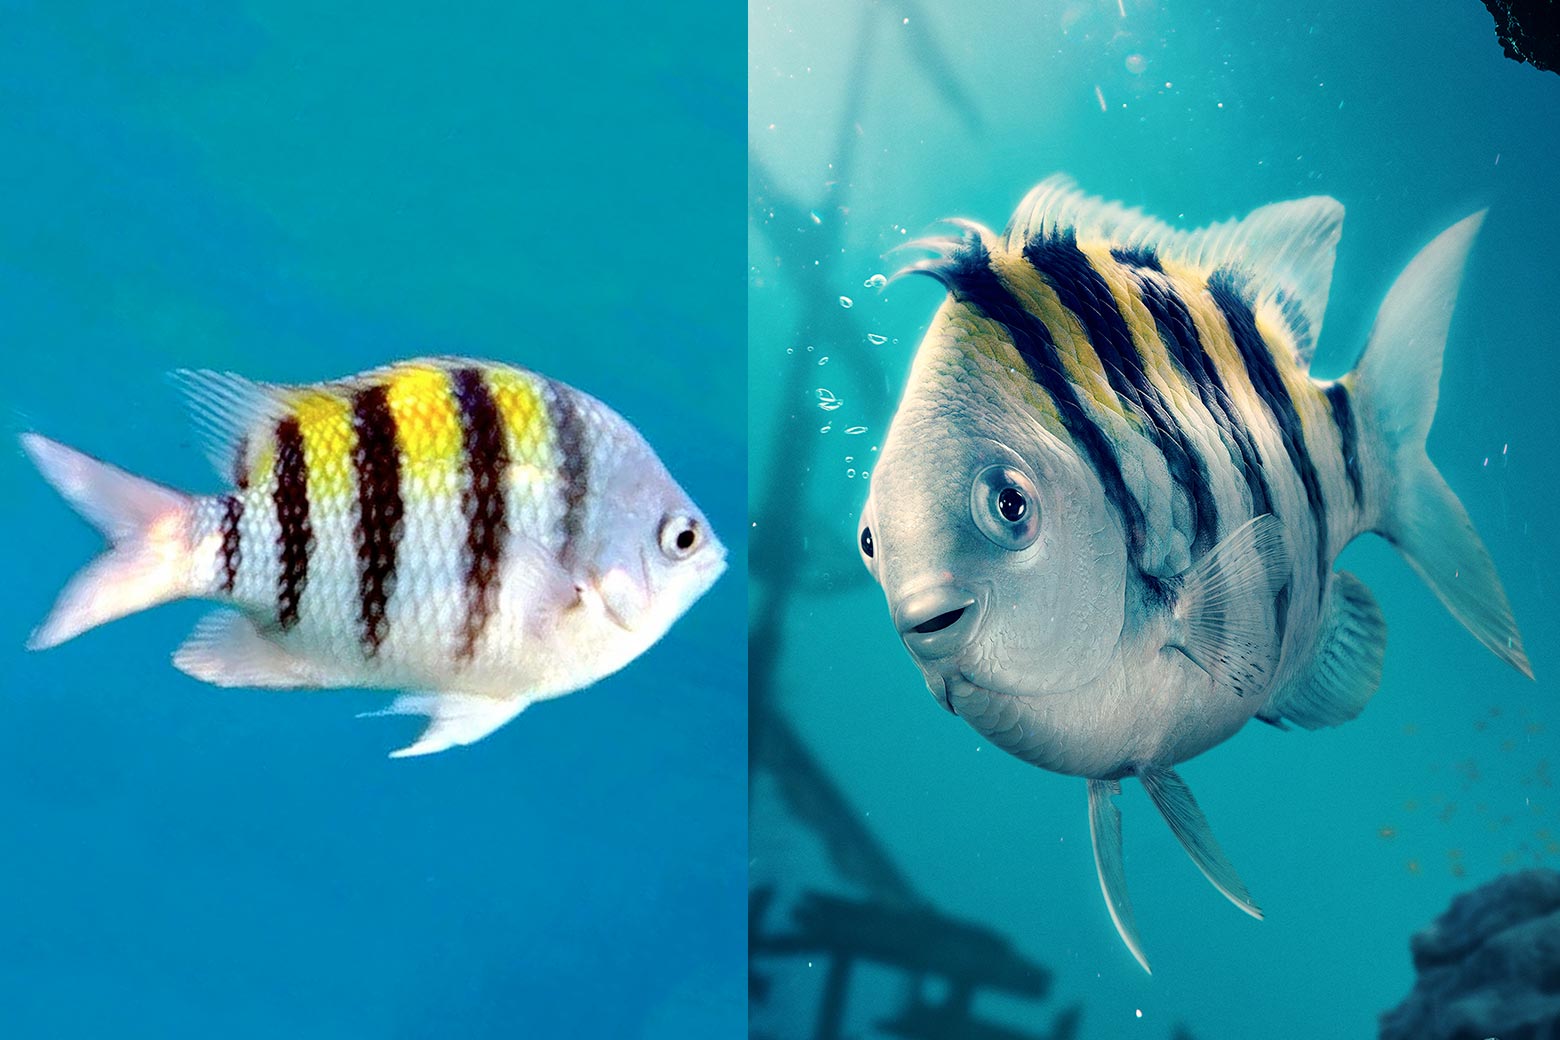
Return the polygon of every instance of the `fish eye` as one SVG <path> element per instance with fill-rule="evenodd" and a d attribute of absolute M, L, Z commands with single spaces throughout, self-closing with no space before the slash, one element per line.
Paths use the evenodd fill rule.
<path fill-rule="evenodd" d="M 862 513 L 858 535 L 858 547 L 864 566 L 876 577 L 875 565 L 876 545 L 876 540 L 872 530 L 872 525 L 875 519 L 872 505 L 869 501 Z"/>
<path fill-rule="evenodd" d="M 659 533 L 659 542 L 661 550 L 665 556 L 674 561 L 681 561 L 686 559 L 698 549 L 702 541 L 702 534 L 699 523 L 696 519 L 685 515 L 677 514 L 665 517 L 662 521 Z"/>
<path fill-rule="evenodd" d="M 1001 548 L 1011 551 L 1021 551 L 1034 543 L 1039 533 L 1040 512 L 1033 482 L 1025 472 L 1011 465 L 991 465 L 978 473 L 971 488 L 971 512 L 976 525 L 986 537 Z"/>

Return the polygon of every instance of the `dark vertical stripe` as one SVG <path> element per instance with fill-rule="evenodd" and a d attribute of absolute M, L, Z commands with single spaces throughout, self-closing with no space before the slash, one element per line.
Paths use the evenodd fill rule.
<path fill-rule="evenodd" d="M 572 569 L 575 554 L 584 524 L 584 504 L 589 491 L 589 460 L 584 417 L 580 414 L 572 390 L 548 379 L 545 383 L 545 399 L 559 454 L 559 474 L 564 511 L 562 524 L 563 540 L 557 556 L 566 569 Z"/>
<path fill-rule="evenodd" d="M 228 495 L 223 497 L 223 514 L 221 526 L 221 562 L 223 574 L 222 591 L 228 594 L 233 594 L 242 560 L 242 550 L 240 528 L 243 512 L 243 501 L 239 495 Z"/>
<path fill-rule="evenodd" d="M 307 476 L 302 435 L 296 417 L 286 417 L 276 427 L 275 487 L 273 499 L 279 526 L 280 570 L 277 593 L 277 616 L 280 627 L 285 630 L 297 625 L 302 595 L 307 584 L 309 559 L 314 541 L 309 515 L 310 510 L 307 492 Z"/>
<path fill-rule="evenodd" d="M 1340 438 L 1340 451 L 1356 506 L 1363 509 L 1363 477 L 1358 455 L 1357 429 L 1347 388 L 1342 383 L 1334 382 L 1326 387 L 1325 393 L 1329 403 L 1332 417 Z"/>
<path fill-rule="evenodd" d="M 366 656 L 375 657 L 388 634 L 387 606 L 396 580 L 397 552 L 404 512 L 400 483 L 401 473 L 395 421 L 388 402 L 388 387 L 381 383 L 360 388 L 351 397 L 355 442 L 352 458 L 357 480 L 358 519 L 354 534 L 359 570 L 359 601 L 362 643 Z"/>
<path fill-rule="evenodd" d="M 972 234 L 943 263 L 922 269 L 943 283 L 957 299 L 980 310 L 988 319 L 1004 326 L 1013 344 L 1026 363 L 1032 378 L 1055 403 L 1067 433 L 1080 446 L 1102 484 L 1107 499 L 1120 515 L 1133 565 L 1141 565 L 1145 532 L 1142 508 L 1125 484 L 1114 447 L 1086 411 L 1063 370 L 1054 341 L 1044 323 L 1022 306 L 989 267 L 989 254 L 982 242 Z"/>
<path fill-rule="evenodd" d="M 1205 407 L 1236 450 L 1239 468 L 1248 489 L 1253 517 L 1272 512 L 1272 495 L 1256 448 L 1212 360 L 1207 354 L 1188 310 L 1169 282 L 1156 277 L 1140 275 L 1137 280 L 1144 304 L 1155 321 L 1172 361 L 1199 395 Z"/>
<path fill-rule="evenodd" d="M 1162 273 L 1163 269 L 1160 261 L 1156 253 L 1152 248 L 1140 246 L 1128 248 L 1115 248 L 1111 250 L 1111 255 L 1117 262 L 1129 267 L 1146 269 Z"/>
<path fill-rule="evenodd" d="M 1301 481 L 1315 524 L 1318 564 L 1319 595 L 1325 594 L 1330 563 L 1327 553 L 1327 512 L 1317 472 L 1307 449 L 1298 412 L 1277 368 L 1271 351 L 1257 329 L 1251 308 L 1231 272 L 1221 269 L 1210 278 L 1208 288 L 1215 303 L 1228 326 L 1251 383 L 1275 422 L 1290 460 Z"/>
<path fill-rule="evenodd" d="M 232 463 L 233 467 L 233 480 L 235 487 L 242 491 L 247 489 L 249 485 L 248 440 L 247 436 L 242 436 L 237 442 L 234 448 Z"/>
<path fill-rule="evenodd" d="M 1186 435 L 1179 417 L 1147 376 L 1129 328 L 1104 277 L 1077 246 L 1072 232 L 1063 235 L 1029 241 L 1023 255 L 1054 289 L 1063 305 L 1076 316 L 1100 361 L 1109 384 L 1123 407 L 1143 418 L 1146 431 L 1165 461 L 1172 479 L 1186 496 L 1193 514 L 1192 551 L 1194 559 L 1213 546 L 1217 532 L 1217 511 L 1204 462 Z"/>
<path fill-rule="evenodd" d="M 501 557 L 508 530 L 505 498 L 502 478 L 510 463 L 502 427 L 502 419 L 482 371 L 474 368 L 461 368 L 450 373 L 460 411 L 467 480 L 461 497 L 466 529 L 465 574 L 466 615 L 456 659 L 467 660 L 474 656 L 477 643 L 496 608 Z"/>

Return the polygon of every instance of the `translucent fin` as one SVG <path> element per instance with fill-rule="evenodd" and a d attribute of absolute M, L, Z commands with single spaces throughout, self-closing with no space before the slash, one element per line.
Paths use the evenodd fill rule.
<path fill-rule="evenodd" d="M 96 527 L 109 542 L 109 549 L 70 579 L 47 619 L 32 633 L 27 645 L 31 650 L 53 647 L 97 625 L 189 594 L 187 523 L 193 500 L 187 495 L 131 474 L 37 434 L 22 434 L 21 445 L 43 476 L 76 511 Z"/>
<path fill-rule="evenodd" d="M 1080 192 L 1070 178 L 1058 175 L 1044 181 L 1029 193 L 1015 212 L 1005 232 L 1006 249 L 1019 250 L 1032 238 L 1053 236 L 1071 230 L 1081 241 L 1107 241 L 1124 250 L 1151 251 L 1161 259 L 1187 264 L 1206 273 L 1225 267 L 1237 273 L 1253 296 L 1255 308 L 1273 307 L 1293 334 L 1297 365 L 1304 371 L 1309 365 L 1322 325 L 1344 213 L 1342 205 L 1330 197 L 1316 196 L 1263 206 L 1242 219 L 1223 222 L 1195 231 L 1179 231 L 1134 209 Z"/>
<path fill-rule="evenodd" d="M 229 372 L 184 369 L 173 372 L 170 376 L 180 387 L 186 397 L 207 458 L 223 479 L 237 483 L 235 476 L 240 470 L 247 471 L 247 462 L 238 457 L 252 431 L 273 423 L 285 413 L 284 399 L 290 388 L 256 382 Z"/>
<path fill-rule="evenodd" d="M 1272 514 L 1263 514 L 1239 527 L 1178 578 L 1179 594 L 1174 606 L 1169 646 L 1178 649 L 1219 683 L 1241 696 L 1261 691 L 1271 672 L 1278 650 L 1263 607 L 1284 585 L 1290 570 L 1282 523 Z"/>
<path fill-rule="evenodd" d="M 301 687 L 334 687 L 352 684 L 348 677 L 331 675 L 329 670 L 297 657 L 265 635 L 250 617 L 235 611 L 219 610 L 203 617 L 173 656 L 174 666 L 197 680 L 223 687 L 296 688 Z"/>
<path fill-rule="evenodd" d="M 1292 678 L 1270 702 L 1264 713 L 1289 720 L 1309 730 L 1339 725 L 1358 716 L 1380 685 L 1386 638 L 1386 622 L 1368 587 L 1353 575 L 1342 571 L 1331 576 L 1315 657 L 1306 671 Z"/>
<path fill-rule="evenodd" d="M 1382 305 L 1361 362 L 1348 379 L 1359 400 L 1363 427 L 1380 439 L 1381 483 L 1393 491 L 1378 520 L 1377 531 L 1393 543 L 1452 613 L 1485 647 L 1529 677 L 1533 675 L 1508 601 L 1492 561 L 1466 511 L 1425 453 L 1425 440 L 1434 415 L 1447 332 L 1468 250 L 1484 218 L 1482 210 L 1452 226 L 1423 249 L 1397 279 Z"/>
<path fill-rule="evenodd" d="M 1184 782 L 1173 770 L 1148 768 L 1139 770 L 1138 775 L 1145 789 L 1192 860 L 1212 884 L 1241 910 L 1259 920 L 1263 918 L 1262 912 L 1252 901 L 1246 888 L 1214 837 L 1204 816 Z"/>
<path fill-rule="evenodd" d="M 400 695 L 386 708 L 373 712 L 362 713 L 359 717 L 374 717 L 396 715 L 423 715 L 431 719 L 428 726 L 415 743 L 391 753 L 390 758 L 421 756 L 476 742 L 511 720 L 527 706 L 528 702 L 520 698 L 502 698 L 451 692 Z"/>
<path fill-rule="evenodd" d="M 1119 781 L 1089 779 L 1088 786 L 1091 836 L 1098 876 L 1108 910 L 1120 937 L 1139 964 L 1151 975 L 1152 971 L 1143 951 L 1125 882 L 1120 815 L 1112 800 L 1120 791 Z"/>

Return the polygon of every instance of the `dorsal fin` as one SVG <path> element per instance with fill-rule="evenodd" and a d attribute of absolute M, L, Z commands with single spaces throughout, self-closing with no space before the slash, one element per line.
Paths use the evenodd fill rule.
<path fill-rule="evenodd" d="M 286 412 L 285 396 L 292 388 L 256 382 L 229 372 L 181 369 L 172 373 L 172 379 L 179 385 L 187 400 L 206 455 L 221 477 L 239 485 L 248 471 L 247 460 L 238 457 L 245 452 L 249 435 L 258 428 L 272 424 Z"/>
<path fill-rule="evenodd" d="M 1017 208 L 1005 232 L 1006 249 L 1021 249 L 1030 239 L 1071 233 L 1081 241 L 1108 241 L 1118 249 L 1148 253 L 1210 273 L 1221 268 L 1233 271 L 1251 294 L 1254 312 L 1272 308 L 1292 334 L 1297 363 L 1303 371 L 1309 365 L 1322 324 L 1345 209 L 1331 197 L 1317 196 L 1263 206 L 1241 219 L 1222 222 L 1194 231 L 1178 230 L 1135 209 L 1082 193 L 1068 177 L 1057 175 L 1037 185 Z"/>

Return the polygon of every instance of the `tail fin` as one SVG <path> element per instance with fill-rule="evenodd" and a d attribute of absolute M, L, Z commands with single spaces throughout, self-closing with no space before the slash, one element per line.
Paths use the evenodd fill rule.
<path fill-rule="evenodd" d="M 1364 426 L 1379 439 L 1378 454 L 1389 499 L 1379 507 L 1376 530 L 1393 543 L 1451 612 L 1484 646 L 1531 678 L 1533 674 L 1507 598 L 1490 557 L 1465 510 L 1427 455 L 1425 442 L 1435 411 L 1445 343 L 1467 253 L 1484 217 L 1483 210 L 1450 227 L 1425 247 L 1399 276 L 1382 305 L 1362 359 L 1349 381 L 1357 394 Z"/>
<path fill-rule="evenodd" d="M 135 476 L 35 433 L 21 435 L 22 446 L 44 477 L 82 516 L 101 531 L 111 546 L 74 577 L 61 594 L 50 615 L 28 640 L 29 649 L 50 648 L 98 625 L 188 594 L 190 584 L 188 534 L 193 501 L 189 496 Z"/>

